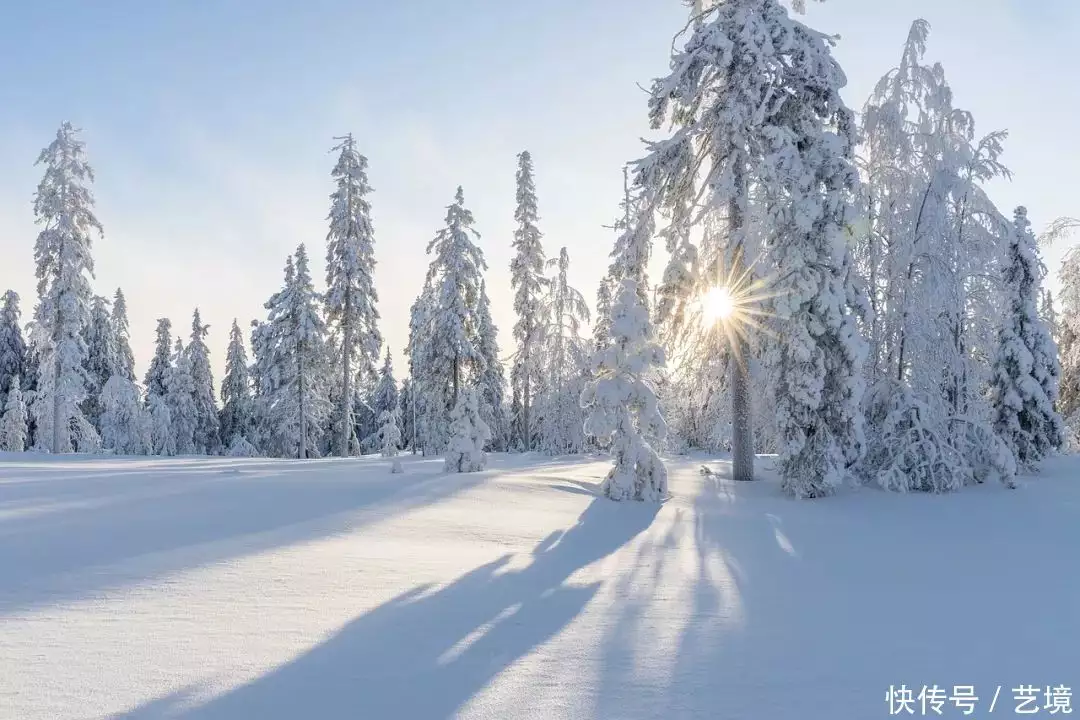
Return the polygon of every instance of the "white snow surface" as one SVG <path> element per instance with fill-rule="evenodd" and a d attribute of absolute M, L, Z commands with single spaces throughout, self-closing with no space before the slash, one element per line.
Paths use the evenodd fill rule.
<path fill-rule="evenodd" d="M 762 458 L 759 483 L 733 484 L 725 461 L 670 459 L 671 497 L 664 505 L 613 502 L 596 496 L 608 459 L 493 455 L 485 472 L 444 475 L 440 458 L 403 457 L 404 475 L 392 475 L 388 458 L 291 461 L 239 458 L 128 459 L 0 454 L 0 719 L 32 720 L 89 718 L 292 719 L 537 718 L 869 719 L 889 716 L 884 694 L 890 685 L 975 685 L 984 709 L 997 684 L 1006 687 L 998 713 L 1016 684 L 1080 686 L 1075 640 L 1080 636 L 1080 593 L 1076 557 L 1080 542 L 1080 457 L 1055 457 L 1016 490 L 988 484 L 941 496 L 854 490 L 815 502 L 787 499 Z M 719 474 L 701 475 L 703 461 Z"/>

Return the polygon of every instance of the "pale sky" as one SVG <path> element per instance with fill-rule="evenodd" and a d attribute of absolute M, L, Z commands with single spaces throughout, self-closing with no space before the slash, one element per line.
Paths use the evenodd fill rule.
<path fill-rule="evenodd" d="M 32 163 L 64 119 L 84 129 L 105 236 L 95 244 L 97 293 L 109 295 L 120 285 L 128 298 L 139 378 L 150 360 L 156 317 L 168 316 L 186 339 L 195 305 L 209 324 L 216 381 L 220 379 L 230 323 L 264 317 L 262 302 L 280 286 L 285 256 L 306 242 L 321 286 L 334 136 L 352 131 L 369 160 L 383 335 L 393 350 L 397 377 L 404 376 L 408 313 L 426 270 L 425 246 L 440 226 L 457 184 L 463 186 L 490 267 L 487 280 L 504 355 L 511 351 L 512 314 L 508 268 L 513 227 L 515 154 L 526 147 L 533 155 L 547 255 L 569 246 L 572 281 L 592 303 L 614 238 L 608 229 L 621 195 L 621 165 L 641 154 L 640 137 L 648 132 L 644 86 L 666 70 L 672 36 L 684 23 L 688 11 L 676 0 L 547 0 L 543 2 L 320 0 L 228 0 L 220 3 L 39 0 L 7 4 L 0 29 L 0 289 L 13 288 L 22 295 L 25 321 L 35 305 L 31 198 L 42 171 Z M 1038 229 L 1059 215 L 1080 215 L 1074 180 L 1080 145 L 1065 138 L 1080 117 L 1080 85 L 1073 76 L 1080 25 L 1080 4 L 1073 0 L 832 0 L 811 6 L 805 22 L 842 38 L 834 52 L 850 77 L 845 99 L 858 110 L 878 77 L 896 63 L 911 20 L 923 16 L 933 24 L 928 59 L 942 61 L 960 107 L 973 111 L 980 132 L 1009 129 L 1005 158 L 1015 178 L 992 185 L 992 195 L 1005 212 L 1023 202 Z M 1046 258 L 1053 273 L 1064 249 L 1055 247 Z"/>

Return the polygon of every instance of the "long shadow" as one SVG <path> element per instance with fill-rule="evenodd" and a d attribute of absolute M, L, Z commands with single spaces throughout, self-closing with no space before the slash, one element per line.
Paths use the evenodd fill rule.
<path fill-rule="evenodd" d="M 1011 713 L 1013 677 L 1056 677 L 1072 652 L 1070 641 L 1080 630 L 1080 589 L 1073 575 L 1063 576 L 1050 570 L 1068 565 L 1077 512 L 1064 501 L 1080 497 L 1080 489 L 1050 498 L 992 487 L 948 496 L 895 496 L 871 490 L 849 491 L 823 500 L 797 501 L 783 496 L 774 477 L 743 485 L 722 476 L 704 478 L 677 543 L 698 558 L 682 579 L 690 599 L 669 677 L 656 685 L 642 684 L 627 656 L 643 652 L 631 642 L 642 611 L 626 602 L 617 631 L 606 640 L 596 716 L 626 720 L 652 717 L 737 719 L 760 716 L 776 720 L 885 717 L 889 711 L 884 697 L 890 685 L 912 688 L 974 684 L 982 699 L 976 714 L 985 713 L 997 684 L 1003 687 L 999 712 Z M 664 563 L 663 549 L 653 546 L 645 564 Z M 943 713 L 960 712 L 949 703 Z"/>
<path fill-rule="evenodd" d="M 549 535 L 533 549 L 531 563 L 521 569 L 506 569 L 510 555 L 477 568 L 436 591 L 420 586 L 349 622 L 337 634 L 287 664 L 199 707 L 184 709 L 159 698 L 131 712 L 124 718 L 180 717 L 195 720 L 250 718 L 269 720 L 316 717 L 322 720 L 369 718 L 437 719 L 451 717 L 502 671 L 559 632 L 578 615 L 598 590 L 599 583 L 583 586 L 565 584 L 575 571 L 610 555 L 648 527 L 657 512 L 656 506 L 615 504 L 598 498 L 588 507 L 572 528 Z M 180 704 L 187 693 L 180 692 L 176 702 Z"/>
<path fill-rule="evenodd" d="M 156 467 L 121 473 L 121 480 L 97 478 L 91 463 L 78 479 L 97 491 L 60 493 L 58 500 L 65 505 L 36 512 L 23 505 L 11 518 L 0 517 L 0 617 L 49 603 L 86 597 L 107 589 L 121 588 L 160 576 L 230 558 L 340 533 L 389 515 L 436 502 L 490 479 L 491 473 L 443 475 L 436 463 L 411 462 L 404 475 L 393 475 L 381 464 L 330 461 L 304 464 L 262 462 L 236 473 L 236 466 L 190 476 L 179 474 L 163 479 Z M 67 488 L 75 481 L 62 473 L 54 480 Z M 48 488 L 54 481 L 47 476 L 36 480 Z"/>

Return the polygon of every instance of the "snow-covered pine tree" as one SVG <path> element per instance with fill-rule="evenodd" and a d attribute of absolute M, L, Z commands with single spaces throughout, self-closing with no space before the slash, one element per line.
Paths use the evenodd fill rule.
<path fill-rule="evenodd" d="M 64 122 L 57 132 L 55 140 L 40 153 L 37 164 L 46 166 L 34 198 L 34 214 L 37 223 L 43 227 L 36 240 L 35 253 L 38 301 L 34 316 L 32 338 L 39 363 L 39 377 L 32 409 L 35 421 L 37 446 L 55 453 L 92 448 L 97 442 L 96 434 L 79 409 L 87 394 L 84 365 L 86 354 L 83 331 L 90 321 L 91 279 L 93 275 L 92 236 L 103 231 L 93 211 L 94 200 L 88 185 L 95 177 L 85 158 L 85 147 L 71 123 Z"/>
<path fill-rule="evenodd" d="M 477 342 L 483 363 L 480 367 L 476 382 L 481 416 L 491 432 L 491 449 L 495 451 L 504 451 L 509 443 L 509 424 L 506 413 L 505 396 L 506 381 L 497 340 L 498 330 L 493 322 L 490 311 L 490 303 L 486 290 L 486 283 L 481 279 L 479 296 L 476 314 L 477 320 Z"/>
<path fill-rule="evenodd" d="M 1068 429 L 1070 443 L 1074 446 L 1080 445 L 1080 246 L 1075 246 L 1066 253 L 1059 271 L 1061 311 L 1059 318 L 1059 355 L 1062 369 L 1059 396 L 1059 409 Z"/>
<path fill-rule="evenodd" d="M 252 386 L 248 364 L 248 360 L 243 338 L 238 322 L 235 318 L 230 333 L 230 340 L 226 355 L 226 368 L 220 391 L 222 403 L 219 419 L 220 435 L 224 444 L 231 449 L 237 444 L 239 438 L 245 439 L 249 444 L 253 420 L 253 409 Z M 247 453 L 247 447 L 242 448 Z"/>
<path fill-rule="evenodd" d="M 117 372 L 106 382 L 101 392 L 100 401 L 102 410 L 101 419 L 101 434 L 103 447 L 121 455 L 141 455 L 148 451 L 144 444 L 145 427 L 149 420 L 146 416 L 140 400 L 138 387 L 130 380 Z"/>
<path fill-rule="evenodd" d="M 858 162 L 864 178 L 860 210 L 865 217 L 851 239 L 858 270 L 867 281 L 872 312 L 863 324 L 870 341 L 867 375 L 872 387 L 864 404 L 871 431 L 867 438 L 868 455 L 860 470 L 869 480 L 894 490 L 949 491 L 994 474 L 1009 482 L 1012 474 L 1010 453 L 990 427 L 993 414 L 984 390 L 990 382 L 990 359 L 995 356 L 1001 258 L 1009 221 L 993 206 L 982 185 L 1009 172 L 1000 161 L 1005 133 L 996 132 L 977 139 L 971 114 L 955 108 L 942 66 L 923 64 L 930 24 L 918 19 L 911 27 L 899 64 L 880 80 L 862 112 L 862 145 Z"/>
<path fill-rule="evenodd" d="M 387 348 L 381 368 L 378 375 L 378 382 L 372 394 L 371 406 L 379 420 L 381 426 L 383 413 L 397 410 L 399 405 L 399 391 L 393 372 L 393 366 L 390 349 Z"/>
<path fill-rule="evenodd" d="M 111 311 L 108 299 L 102 296 L 94 296 L 89 324 L 84 328 L 84 340 L 86 347 L 86 355 L 84 365 L 87 377 L 87 396 L 81 407 L 84 416 L 92 423 L 100 435 L 101 429 L 100 421 L 102 410 L 100 395 L 105 385 L 116 372 L 119 366 L 119 360 L 115 329 L 112 324 Z"/>
<path fill-rule="evenodd" d="M 662 461 L 645 437 L 653 437 L 662 440 L 666 434 L 666 424 L 660 413 L 656 395 L 646 377 L 651 368 L 664 366 L 664 350 L 653 342 L 653 332 L 648 310 L 642 302 L 634 273 L 627 272 L 611 310 L 611 334 L 609 346 L 595 354 L 593 376 L 582 393 L 581 404 L 586 409 L 585 432 L 611 446 L 614 464 L 602 484 L 603 495 L 613 500 L 633 500 L 659 502 L 668 495 L 667 471 Z M 641 240 L 649 237 L 647 221 L 642 223 Z"/>
<path fill-rule="evenodd" d="M 1057 348 L 1045 324 L 1038 315 L 1037 303 L 1045 270 L 1037 254 L 1036 242 L 1024 206 L 1015 210 L 1011 240 L 1002 282 L 1007 302 L 992 378 L 993 404 L 996 412 L 995 430 L 1007 443 L 1021 466 L 1031 467 L 1062 445 L 1064 440 L 1062 421 L 1056 410 L 1060 370 Z"/>
<path fill-rule="evenodd" d="M 535 395 L 542 368 L 539 356 L 546 321 L 542 316 L 543 294 L 548 282 L 545 273 L 545 255 L 541 241 L 542 235 L 537 226 L 538 218 L 537 202 L 531 154 L 524 150 L 518 156 L 515 220 L 517 224 L 514 234 L 513 246 L 515 253 L 510 265 L 512 288 L 514 292 L 514 309 L 517 319 L 513 329 L 513 335 L 517 346 L 511 373 L 512 394 L 515 399 L 515 406 L 520 409 L 520 416 L 515 412 L 512 418 L 517 429 L 514 445 L 524 450 L 532 450 L 534 435 L 532 418 Z"/>
<path fill-rule="evenodd" d="M 115 337 L 115 343 L 118 366 L 116 370 L 117 374 L 133 383 L 136 381 L 134 366 L 134 356 L 130 344 L 130 328 L 127 309 L 126 299 L 121 289 L 117 287 L 112 304 L 111 319 Z"/>
<path fill-rule="evenodd" d="M 27 370 L 27 347 L 22 332 L 20 321 L 19 295 L 14 290 L 9 290 L 4 293 L 0 313 L 0 399 L 4 398 L 9 391 L 13 379 L 25 377 Z"/>
<path fill-rule="evenodd" d="M 862 306 L 843 238 L 850 195 L 858 179 L 852 164 L 853 117 L 838 95 L 845 80 L 824 36 L 791 19 L 779 0 L 730 0 L 707 9 L 681 51 L 673 55 L 671 75 L 654 83 L 650 116 L 655 129 L 671 120 L 677 127 L 671 138 L 650 144 L 650 155 L 638 164 L 638 184 L 650 189 L 659 207 L 676 219 L 723 206 L 728 214 L 730 263 L 736 277 L 741 274 L 751 190 L 769 210 L 768 252 L 780 273 L 774 292 L 776 342 L 777 410 L 781 473 L 786 490 L 800 497 L 820 496 L 834 490 L 861 454 L 861 365 L 864 349 L 851 308 Z M 748 390 L 744 370 L 733 373 L 735 455 L 752 457 Z M 746 358 L 745 344 L 735 355 Z"/>
<path fill-rule="evenodd" d="M 415 410 L 411 378 L 404 378 L 399 395 L 399 405 L 403 442 L 403 447 L 410 450 L 415 455 L 418 451 L 417 442 L 414 436 L 415 422 Z"/>
<path fill-rule="evenodd" d="M 606 348 L 610 341 L 610 324 L 613 295 L 614 281 L 609 275 L 605 275 L 598 287 L 596 297 L 596 318 L 593 328 L 593 346 L 597 350 Z"/>
<path fill-rule="evenodd" d="M 197 307 L 193 313 L 191 338 L 185 352 L 193 383 L 193 399 L 195 410 L 195 429 L 193 438 L 196 454 L 220 455 L 222 447 L 218 410 L 215 400 L 213 385 L 213 379 L 209 356 L 209 350 L 205 341 L 209 326 L 202 323 L 199 311 Z"/>
<path fill-rule="evenodd" d="M 420 294 L 411 306 L 407 352 L 409 358 L 411 411 L 408 420 L 412 429 L 409 436 L 414 452 L 419 450 L 425 453 L 445 445 L 445 421 L 446 403 L 449 396 L 449 385 L 445 376 L 435 372 L 432 342 L 429 332 L 434 311 L 434 290 L 431 282 L 426 280 Z"/>
<path fill-rule="evenodd" d="M 389 410 L 383 411 L 379 418 L 380 429 L 379 434 L 379 439 L 382 457 L 387 458 L 393 458 L 391 473 L 402 473 L 403 469 L 398 455 L 401 443 L 400 418 L 398 409 Z"/>
<path fill-rule="evenodd" d="M 155 346 L 155 351 L 144 379 L 144 386 L 147 397 L 156 396 L 165 397 L 168 392 L 166 385 L 166 380 L 172 361 L 172 346 L 171 321 L 167 318 L 159 318 L 156 325 Z"/>
<path fill-rule="evenodd" d="M 342 379 L 339 413 L 347 416 L 339 425 L 334 453 L 341 456 L 347 456 L 357 440 L 352 434 L 351 402 L 356 378 L 369 383 L 375 382 L 376 372 L 375 365 L 382 342 L 378 327 L 377 295 L 373 280 L 375 264 L 373 244 L 374 238 L 370 204 L 366 197 L 372 190 L 367 177 L 367 158 L 358 153 L 352 135 L 348 134 L 332 149 L 340 154 L 332 174 L 338 186 L 331 195 L 330 228 L 327 239 L 327 292 L 325 298 L 327 324 L 340 334 L 340 357 L 335 360 L 336 372 Z"/>
<path fill-rule="evenodd" d="M 326 326 L 320 310 L 321 300 L 312 283 L 305 245 L 301 244 L 295 252 L 295 263 L 287 266 L 285 287 L 268 303 L 270 335 L 273 346 L 273 365 L 277 367 L 278 380 L 274 385 L 270 415 L 287 445 L 278 448 L 280 453 L 304 459 L 318 454 L 319 440 L 330 412 L 327 376 Z"/>
<path fill-rule="evenodd" d="M 15 375 L 9 379 L 9 389 L 6 395 L 3 413 L 0 417 L 0 451 L 9 452 L 23 452 L 26 448 L 28 429 L 28 417 L 26 405 L 20 387 L 19 375 Z"/>
<path fill-rule="evenodd" d="M 457 403 L 450 415 L 450 440 L 444 463 L 444 471 L 457 473 L 481 471 L 485 468 L 487 459 L 484 448 L 491 439 L 491 431 L 480 416 L 479 408 L 478 391 L 472 387 L 464 387 L 460 389 Z"/>
<path fill-rule="evenodd" d="M 194 399 L 194 383 L 191 370 L 191 364 L 184 347 L 181 338 L 177 337 L 171 365 L 165 382 L 167 390 L 166 396 L 170 413 L 170 420 L 175 442 L 175 453 L 181 455 L 191 455 L 196 453 L 195 434 L 198 423 L 197 411 Z"/>
<path fill-rule="evenodd" d="M 457 404 L 459 389 L 476 381 L 485 364 L 479 334 L 479 309 L 481 276 L 486 267 L 482 252 L 472 240 L 480 236 L 472 227 L 474 220 L 471 212 L 464 205 L 463 189 L 458 187 L 453 205 L 448 206 L 445 225 L 428 245 L 427 251 L 432 257 L 426 277 L 424 290 L 414 306 L 410 326 L 410 352 L 411 371 L 417 396 L 424 400 L 422 433 L 425 446 L 437 451 L 444 449 L 447 438 L 447 414 Z"/>
<path fill-rule="evenodd" d="M 581 293 L 568 283 L 569 257 L 567 247 L 562 247 L 558 258 L 552 258 L 548 265 L 556 269 L 556 274 L 549 284 L 550 291 L 544 301 L 543 314 L 548 323 L 545 333 L 545 362 L 547 366 L 545 392 L 541 404 L 541 446 L 548 452 L 560 454 L 582 452 L 584 448 L 583 416 L 579 400 L 584 387 L 584 379 L 588 366 L 588 345 L 581 336 L 581 327 L 591 319 L 588 307 Z"/>
<path fill-rule="evenodd" d="M 252 320 L 250 324 L 251 330 L 250 340 L 253 359 L 250 369 L 252 392 L 252 417 L 250 441 L 261 453 L 272 456 L 279 455 L 277 449 L 288 443 L 279 442 L 281 429 L 274 424 L 272 419 L 273 397 L 282 379 L 283 369 L 277 363 L 279 359 L 275 349 L 275 341 L 270 323 Z M 291 284 L 294 272 L 292 255 L 287 258 L 285 278 L 287 284 Z M 282 291 L 273 295 L 264 306 L 268 308 L 274 306 Z"/>
<path fill-rule="evenodd" d="M 147 396 L 147 406 L 146 411 L 149 417 L 150 454 L 164 456 L 172 456 L 177 454 L 176 441 L 176 435 L 173 428 L 168 399 L 166 395 L 153 394 Z M 168 372 L 171 376 L 171 367 Z"/>

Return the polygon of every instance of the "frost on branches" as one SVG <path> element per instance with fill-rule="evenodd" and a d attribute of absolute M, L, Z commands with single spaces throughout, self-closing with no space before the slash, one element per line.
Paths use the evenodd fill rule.
<path fill-rule="evenodd" d="M 532 450 L 534 434 L 532 413 L 542 371 L 540 352 L 545 323 L 542 314 L 542 294 L 549 281 L 544 275 L 545 259 L 538 222 L 537 202 L 531 154 L 527 151 L 518 154 L 518 162 L 515 219 L 517 226 L 514 232 L 513 246 L 515 255 L 510 264 L 512 288 L 514 292 L 514 309 L 517 319 L 513 329 L 513 335 L 517 345 L 511 380 L 513 395 L 517 400 L 513 420 L 515 429 L 513 443 L 520 450 Z"/>
<path fill-rule="evenodd" d="M 145 439 L 150 420 L 144 411 L 139 396 L 139 390 L 135 384 L 120 374 L 114 374 L 105 384 L 101 393 L 100 404 L 102 409 L 101 420 L 101 435 L 103 447 L 121 455 L 141 455 L 147 451 Z"/>
<path fill-rule="evenodd" d="M 26 407 L 20 387 L 19 375 L 10 378 L 9 388 L 0 418 L 0 451 L 9 452 L 21 452 L 25 449 L 28 431 L 27 424 L 28 420 Z"/>
<path fill-rule="evenodd" d="M 25 378 L 28 367 L 27 347 L 22 332 L 20 321 L 19 295 L 10 289 L 4 293 L 2 306 L 0 306 L 0 399 L 8 392 L 14 377 Z"/>
<path fill-rule="evenodd" d="M 399 412 L 396 408 L 392 410 L 384 410 L 379 418 L 379 440 L 382 458 L 393 458 L 391 473 L 402 473 L 403 469 L 398 455 L 401 442 L 401 436 Z"/>
<path fill-rule="evenodd" d="M 596 354 L 593 379 L 587 384 L 581 398 L 581 405 L 587 409 L 585 432 L 611 445 L 614 465 L 603 482 L 602 493 L 613 500 L 633 500 L 659 502 L 668 495 L 667 472 L 662 460 L 642 435 L 662 440 L 666 434 L 666 425 L 660 413 L 655 392 L 645 379 L 646 372 L 652 367 L 665 365 L 663 349 L 654 342 L 647 308 L 641 302 L 637 279 L 625 278 L 612 308 L 609 346 Z"/>
<path fill-rule="evenodd" d="M 752 202 L 760 205 L 769 264 L 775 269 L 772 326 L 778 337 L 767 362 L 775 383 L 779 467 L 785 490 L 803 498 L 832 493 L 861 454 L 861 366 L 865 351 L 852 310 L 863 306 L 846 247 L 845 227 L 850 197 L 858 179 L 852 162 L 853 118 L 838 94 L 846 81 L 823 36 L 792 19 L 778 0 L 729 0 L 700 13 L 684 49 L 673 56 L 670 75 L 654 83 L 650 107 L 653 128 L 670 121 L 678 127 L 670 138 L 650 144 L 650 154 L 638 164 L 638 183 L 654 192 L 659 209 L 673 219 L 673 247 L 682 264 L 669 270 L 664 287 L 664 313 L 676 313 L 695 260 L 680 224 L 722 208 L 728 213 L 728 249 L 738 270 Z"/>
<path fill-rule="evenodd" d="M 46 167 L 34 199 L 35 222 L 44 227 L 34 244 L 39 301 L 35 311 L 31 337 L 39 363 L 39 378 L 32 410 L 37 430 L 36 443 L 43 449 L 56 453 L 93 450 L 97 445 L 97 433 L 79 408 L 87 396 L 88 377 L 84 365 L 88 354 L 82 333 L 90 323 L 92 260 L 91 251 L 93 234 L 101 234 L 102 228 L 93 212 L 94 200 L 87 184 L 93 181 L 93 171 L 85 159 L 84 144 L 71 124 L 66 122 L 61 125 L 54 141 L 40 153 L 37 163 Z"/>
<path fill-rule="evenodd" d="M 1045 324 L 1039 316 L 1037 306 L 1044 269 L 1037 255 L 1035 239 L 1031 231 L 1026 209 L 1020 206 L 1015 212 L 1007 263 L 1004 270 L 1005 318 L 999 334 L 999 349 L 994 363 L 992 380 L 993 404 L 996 411 L 995 430 L 1008 444 L 1020 465 L 1030 467 L 1061 446 L 1064 440 L 1063 423 L 1055 408 L 1057 400 L 1060 371 L 1057 348 Z"/>
<path fill-rule="evenodd" d="M 450 440 L 444 463 L 444 471 L 458 473 L 482 471 L 486 465 L 485 446 L 491 438 L 491 431 L 481 417 L 479 410 L 478 394 L 475 388 L 469 387 L 459 392 L 458 401 L 450 415 Z"/>
<path fill-rule="evenodd" d="M 338 400 L 338 420 L 333 444 L 336 455 L 347 456 L 356 443 L 352 411 L 355 379 L 372 384 L 376 376 L 376 363 L 382 341 L 378 328 L 377 294 L 374 287 L 374 233 L 368 196 L 372 191 L 367 176 L 367 158 L 358 153 L 354 139 L 349 133 L 332 149 L 340 153 L 332 174 L 337 186 L 331 195 L 326 270 L 327 290 L 325 301 L 327 326 L 339 333 L 333 365 L 341 384 Z"/>

